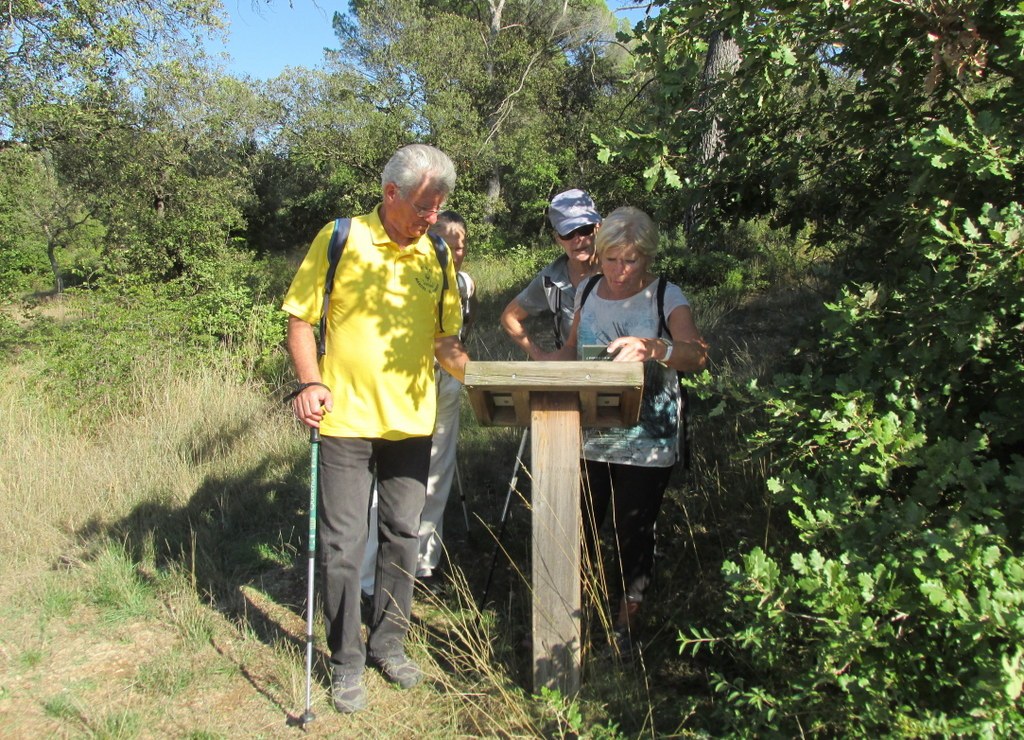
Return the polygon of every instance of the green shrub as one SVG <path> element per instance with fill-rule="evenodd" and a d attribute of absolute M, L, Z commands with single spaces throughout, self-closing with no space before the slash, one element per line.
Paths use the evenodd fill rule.
<path fill-rule="evenodd" d="M 8 296 L 31 290 L 43 290 L 52 280 L 52 274 L 47 268 L 48 263 L 44 246 L 38 244 L 32 245 L 13 245 L 0 243 L 0 296 Z"/>
<path fill-rule="evenodd" d="M 26 331 L 12 318 L 5 313 L 0 312 L 0 353 L 5 354 L 12 351 L 25 337 Z"/>
<path fill-rule="evenodd" d="M 1001 209 L 987 205 L 971 216 L 953 208 L 932 218 L 929 232 L 901 244 L 902 272 L 898 286 L 886 279 L 847 288 L 835 303 L 802 373 L 783 377 L 759 398 L 768 412 L 768 426 L 759 437 L 762 450 L 777 461 L 769 488 L 790 519 L 765 548 L 758 547 L 727 563 L 722 572 L 732 589 L 721 635 L 697 628 L 683 639 L 684 646 L 715 644 L 719 636 L 744 659 L 747 669 L 717 672 L 723 720 L 746 733 L 769 732 L 795 733 L 921 736 L 933 734 L 1012 736 L 1024 731 L 1020 709 L 1024 674 L 1024 455 L 1024 341 L 1018 323 L 1024 312 L 1024 262 L 1018 259 L 1024 210 L 1013 202 Z"/>
<path fill-rule="evenodd" d="M 689 242 L 681 226 L 662 234 L 658 270 L 680 284 L 697 290 L 738 297 L 764 291 L 777 284 L 803 279 L 813 264 L 828 255 L 816 253 L 810 246 L 809 227 L 795 234 L 786 229 L 772 227 L 766 218 L 739 222 L 733 227 L 714 232 L 703 232 Z"/>

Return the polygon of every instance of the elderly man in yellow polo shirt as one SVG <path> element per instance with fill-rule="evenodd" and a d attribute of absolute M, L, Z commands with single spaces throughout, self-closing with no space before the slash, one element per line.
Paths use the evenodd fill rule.
<path fill-rule="evenodd" d="M 323 574 L 323 597 L 335 708 L 342 713 L 357 712 L 367 705 L 362 675 L 368 656 L 388 681 L 407 689 L 423 678 L 420 669 L 405 653 L 418 551 L 418 528 L 424 503 L 435 414 L 434 360 L 461 382 L 468 357 L 458 338 L 462 319 L 458 290 L 442 290 L 444 268 L 449 286 L 457 285 L 453 260 L 442 268 L 427 232 L 455 184 L 455 168 L 447 155 L 430 145 L 410 145 L 397 150 L 382 171 L 383 200 L 372 212 L 352 219 L 349 235 L 337 269 L 326 325 L 326 354 L 318 361 L 314 325 L 319 322 L 328 265 L 327 252 L 334 224 L 326 225 L 315 238 L 281 306 L 289 314 L 287 346 L 300 386 L 292 405 L 297 419 L 321 432 L 318 519 L 319 560 Z M 379 545 L 368 642 L 361 640 L 360 567 L 367 538 L 367 519 L 374 466 L 377 472 Z"/>

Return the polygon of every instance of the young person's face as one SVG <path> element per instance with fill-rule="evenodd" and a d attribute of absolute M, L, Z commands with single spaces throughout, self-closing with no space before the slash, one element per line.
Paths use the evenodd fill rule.
<path fill-rule="evenodd" d="M 466 255 L 466 235 L 465 231 L 461 225 L 450 222 L 438 222 L 429 230 L 434 234 L 441 237 L 449 247 L 451 251 L 453 261 L 456 271 L 460 270 Z"/>

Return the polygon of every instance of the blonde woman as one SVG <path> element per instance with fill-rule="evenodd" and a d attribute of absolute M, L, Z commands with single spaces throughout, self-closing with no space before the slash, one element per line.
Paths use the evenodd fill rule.
<path fill-rule="evenodd" d="M 644 362 L 644 392 L 638 424 L 627 428 L 585 430 L 582 456 L 585 482 L 583 500 L 585 542 L 591 563 L 596 562 L 598 534 L 610 506 L 612 510 L 612 526 L 622 593 L 614 625 L 617 647 L 624 653 L 631 653 L 640 610 L 653 573 L 655 523 L 672 471 L 680 456 L 679 435 L 682 411 L 678 372 L 701 370 L 707 363 L 707 346 L 695 324 L 689 303 L 679 287 L 653 274 L 650 269 L 657 253 L 658 229 L 650 217 L 638 208 L 622 207 L 607 216 L 596 236 L 595 253 L 600 274 L 590 278 L 577 289 L 573 325 L 558 359 L 584 359 L 599 352 L 617 362 Z"/>

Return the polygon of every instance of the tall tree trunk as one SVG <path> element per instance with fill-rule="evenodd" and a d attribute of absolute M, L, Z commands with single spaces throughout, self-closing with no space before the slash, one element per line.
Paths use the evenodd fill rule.
<path fill-rule="evenodd" d="M 725 155 L 724 142 L 719 118 L 715 110 L 717 86 L 723 75 L 730 74 L 738 67 L 740 60 L 740 50 L 736 41 L 720 31 L 714 31 L 709 39 L 705 64 L 700 77 L 697 108 L 705 117 L 706 125 L 697 144 L 697 154 L 702 164 L 720 161 Z M 708 204 L 705 196 L 702 192 L 696 196 L 684 216 L 684 227 L 687 235 L 693 234 L 705 218 Z"/>
<path fill-rule="evenodd" d="M 495 164 L 487 183 L 487 188 L 485 206 L 484 219 L 486 223 L 493 225 L 495 221 L 498 204 L 500 200 L 502 188 L 501 173 L 499 165 Z"/>
<path fill-rule="evenodd" d="M 502 189 L 500 165 L 496 161 L 488 180 L 486 197 L 483 210 L 484 222 L 493 225 L 495 221 Z M 501 31 L 501 23 L 505 0 L 488 0 L 490 15 L 488 47 L 493 50 L 496 46 L 497 39 Z M 496 109 L 492 111 L 487 121 L 487 125 L 492 132 L 490 146 L 495 149 L 500 135 L 500 111 Z M 492 89 L 495 74 L 493 59 L 489 58 L 486 69 L 488 79 L 492 81 Z"/>
<path fill-rule="evenodd" d="M 46 229 L 47 233 L 47 253 L 54 279 L 54 290 L 56 295 L 62 295 L 65 286 L 61 269 L 56 257 L 56 248 L 57 246 L 55 237 L 50 236 L 49 229 Z"/>

